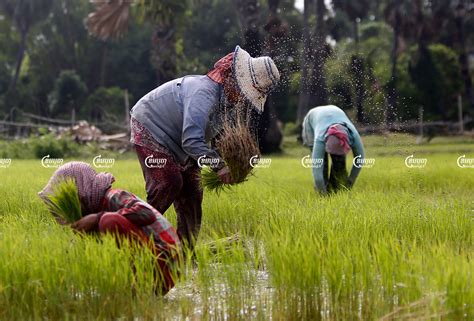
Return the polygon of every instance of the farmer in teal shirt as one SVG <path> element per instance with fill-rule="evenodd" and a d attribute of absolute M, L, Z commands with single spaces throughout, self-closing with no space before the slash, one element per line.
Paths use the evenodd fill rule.
<path fill-rule="evenodd" d="M 316 190 L 325 195 L 331 192 L 335 192 L 342 188 L 351 188 L 355 182 L 361 170 L 361 165 L 357 165 L 357 161 L 363 160 L 365 156 L 361 139 L 356 129 L 345 113 L 339 108 L 332 105 L 322 106 L 311 109 L 304 118 L 302 136 L 304 145 L 309 146 L 312 150 L 311 164 L 315 187 Z M 355 159 L 349 176 L 346 169 L 346 156 L 351 148 Z M 328 154 L 331 155 L 331 167 L 329 176 Z"/>

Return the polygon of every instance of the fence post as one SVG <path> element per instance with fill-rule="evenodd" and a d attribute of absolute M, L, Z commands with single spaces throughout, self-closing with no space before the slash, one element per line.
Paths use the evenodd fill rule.
<path fill-rule="evenodd" d="M 420 107 L 419 110 L 419 131 L 420 139 L 424 138 L 423 137 L 423 107 Z"/>
<path fill-rule="evenodd" d="M 460 134 L 462 135 L 464 132 L 463 113 L 462 98 L 461 94 L 460 93 L 457 98 L 458 106 L 458 110 L 459 126 Z"/>
<path fill-rule="evenodd" d="M 71 112 L 71 126 L 72 128 L 75 124 L 75 120 L 76 116 L 75 113 L 75 108 L 73 108 Z"/>
<path fill-rule="evenodd" d="M 130 106 L 128 90 L 126 88 L 124 91 L 124 101 L 125 113 L 125 117 L 127 132 L 130 133 Z"/>

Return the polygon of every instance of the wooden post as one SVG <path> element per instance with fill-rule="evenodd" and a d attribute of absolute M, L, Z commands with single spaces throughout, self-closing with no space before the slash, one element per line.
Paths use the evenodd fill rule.
<path fill-rule="evenodd" d="M 457 102 L 458 100 L 458 112 L 459 126 L 460 134 L 462 135 L 464 132 L 463 113 L 462 98 L 461 94 L 460 93 L 458 96 Z"/>
<path fill-rule="evenodd" d="M 131 130 L 130 127 L 130 106 L 128 90 L 126 88 L 124 91 L 124 100 L 125 114 L 125 118 L 127 131 L 129 134 Z"/>
<path fill-rule="evenodd" d="M 71 126 L 72 128 L 75 124 L 75 120 L 76 116 L 75 113 L 76 115 L 75 110 L 75 108 L 73 108 L 71 112 Z"/>
<path fill-rule="evenodd" d="M 423 107 L 420 107 L 419 110 L 419 137 L 417 138 L 417 142 L 418 144 L 422 143 L 423 135 Z"/>

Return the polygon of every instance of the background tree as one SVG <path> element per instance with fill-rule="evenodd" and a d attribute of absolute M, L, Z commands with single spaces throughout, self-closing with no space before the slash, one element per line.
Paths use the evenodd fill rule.
<path fill-rule="evenodd" d="M 313 35 L 314 39 L 313 48 L 313 60 L 310 85 L 309 104 L 313 106 L 327 105 L 328 101 L 328 96 L 325 72 L 324 65 L 325 67 L 325 62 L 329 55 L 329 47 L 326 42 L 327 34 L 327 30 L 325 21 L 325 17 L 327 10 L 324 0 L 316 0 L 315 10 L 316 16 L 316 21 Z"/>
<path fill-rule="evenodd" d="M 67 114 L 71 113 L 75 116 L 75 112 L 80 112 L 80 109 L 85 98 L 85 94 L 87 90 L 86 86 L 79 77 L 76 72 L 67 70 L 66 71 L 62 71 L 59 77 L 55 82 L 53 90 L 48 97 L 51 111 L 53 115 Z"/>
<path fill-rule="evenodd" d="M 50 12 L 50 10 L 53 0 L 2 0 L 0 3 L 1 8 L 4 13 L 13 23 L 20 35 L 20 41 L 16 61 L 14 74 L 11 80 L 10 89 L 14 90 L 16 86 L 20 72 L 26 49 L 27 37 L 32 27 L 47 17 Z"/>

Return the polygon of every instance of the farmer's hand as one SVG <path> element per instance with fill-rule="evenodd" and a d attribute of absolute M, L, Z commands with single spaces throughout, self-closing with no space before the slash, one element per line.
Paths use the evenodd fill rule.
<path fill-rule="evenodd" d="M 90 232 L 98 229 L 98 214 L 91 214 L 83 217 L 77 221 L 72 224 L 71 227 L 77 231 L 82 232 Z"/>
<path fill-rule="evenodd" d="M 225 166 L 217 172 L 217 174 L 220 180 L 225 184 L 232 184 L 233 182 L 229 168 L 226 166 Z"/>

